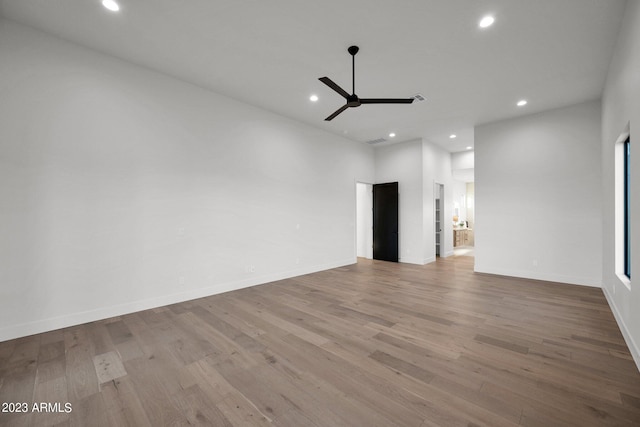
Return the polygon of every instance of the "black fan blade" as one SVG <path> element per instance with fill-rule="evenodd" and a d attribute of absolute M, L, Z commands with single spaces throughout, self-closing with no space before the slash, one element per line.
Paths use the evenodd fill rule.
<path fill-rule="evenodd" d="M 360 104 L 411 104 L 414 100 L 414 98 L 370 98 L 366 99 L 360 99 Z"/>
<path fill-rule="evenodd" d="M 341 113 L 348 108 L 348 105 L 346 104 L 337 110 L 332 114 L 325 119 L 325 121 L 330 121 Z"/>
<path fill-rule="evenodd" d="M 330 79 L 327 77 L 322 77 L 318 79 L 338 93 L 345 98 L 348 98 L 350 95 L 343 89 Z"/>

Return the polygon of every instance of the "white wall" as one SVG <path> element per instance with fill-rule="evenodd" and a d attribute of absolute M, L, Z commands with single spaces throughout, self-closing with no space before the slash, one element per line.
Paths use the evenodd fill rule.
<path fill-rule="evenodd" d="M 435 239 L 435 200 L 434 183 L 444 184 L 444 226 L 450 226 L 453 213 L 453 183 L 450 153 L 425 139 L 392 145 L 377 147 L 375 153 L 375 174 L 377 183 L 399 181 L 399 221 L 400 231 L 399 235 L 400 261 L 422 265 L 436 260 Z M 453 254 L 453 232 L 444 231 L 442 256 L 449 256 Z"/>
<path fill-rule="evenodd" d="M 475 163 L 473 151 L 464 151 L 464 152 L 451 153 L 451 159 L 452 175 L 454 179 L 463 182 L 474 182 L 474 165 Z"/>
<path fill-rule="evenodd" d="M 453 217 L 453 183 L 451 163 L 451 154 L 428 140 L 423 140 L 422 147 L 423 193 L 423 231 L 424 263 L 436 261 L 435 240 L 435 230 L 434 183 L 444 184 L 444 216 L 441 257 L 446 257 L 453 254 L 453 230 L 451 221 Z M 450 230 L 444 229 L 451 224 Z"/>
<path fill-rule="evenodd" d="M 640 201 L 638 197 L 640 185 L 640 159 L 638 146 L 640 139 L 640 1 L 628 1 L 627 6 L 610 68 L 608 74 L 602 102 L 602 159 L 604 206 L 603 271 L 603 288 L 629 347 L 639 368 L 640 366 L 640 296 L 637 277 L 640 272 L 640 226 Z M 631 223 L 632 276 L 631 285 L 627 286 L 616 276 L 615 249 L 615 219 L 614 204 L 615 184 L 614 147 L 616 140 L 629 124 L 631 133 L 631 186 L 632 190 L 630 219 Z"/>
<path fill-rule="evenodd" d="M 477 127 L 475 131 L 475 271 L 595 286 L 600 286 L 602 278 L 602 202 L 600 140 L 600 101 L 595 101 Z"/>
<path fill-rule="evenodd" d="M 474 152 L 472 151 L 462 151 L 464 152 L 451 153 L 451 167 L 453 171 L 460 170 L 473 169 L 475 165 Z"/>
<path fill-rule="evenodd" d="M 0 263 L 0 341 L 11 338 L 247 286 L 281 278 L 355 262 L 355 181 L 373 182 L 374 158 L 372 149 L 162 75 L 62 41 L 0 19 Z"/>
<path fill-rule="evenodd" d="M 422 216 L 422 178 L 421 141 L 411 141 L 404 143 L 378 147 L 375 151 L 375 175 L 376 183 L 398 182 L 399 202 L 399 261 L 407 263 L 424 264 L 422 232 L 423 223 Z"/>

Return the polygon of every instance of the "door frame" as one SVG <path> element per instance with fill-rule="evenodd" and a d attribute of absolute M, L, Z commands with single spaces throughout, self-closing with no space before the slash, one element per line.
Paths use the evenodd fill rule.
<path fill-rule="evenodd" d="M 445 246 L 445 235 L 446 231 L 445 212 L 445 185 L 439 182 L 434 181 L 433 207 L 434 213 L 433 223 L 434 229 L 433 245 L 436 257 L 446 257 Z M 440 199 L 440 208 L 439 213 L 436 209 L 436 199 Z M 439 221 L 440 226 L 440 230 L 439 232 L 436 225 Z M 440 239 L 438 243 L 438 233 L 440 233 Z M 438 214 L 440 218 L 437 218 Z"/>

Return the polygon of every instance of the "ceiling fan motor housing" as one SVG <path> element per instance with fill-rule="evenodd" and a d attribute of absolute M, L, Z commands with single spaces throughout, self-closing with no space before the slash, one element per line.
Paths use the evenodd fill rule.
<path fill-rule="evenodd" d="M 347 98 L 347 105 L 350 107 L 357 107 L 361 105 L 360 99 L 359 99 L 357 95 L 353 94 Z"/>

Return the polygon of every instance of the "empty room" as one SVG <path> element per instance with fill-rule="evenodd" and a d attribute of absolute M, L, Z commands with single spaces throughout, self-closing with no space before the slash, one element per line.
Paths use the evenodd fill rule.
<path fill-rule="evenodd" d="M 640 292 L 633 278 L 640 266 L 639 160 L 632 153 L 640 117 L 640 0 L 475 0 L 339 1 L 0 0 L 0 426 L 464 426 L 640 426 Z"/>

